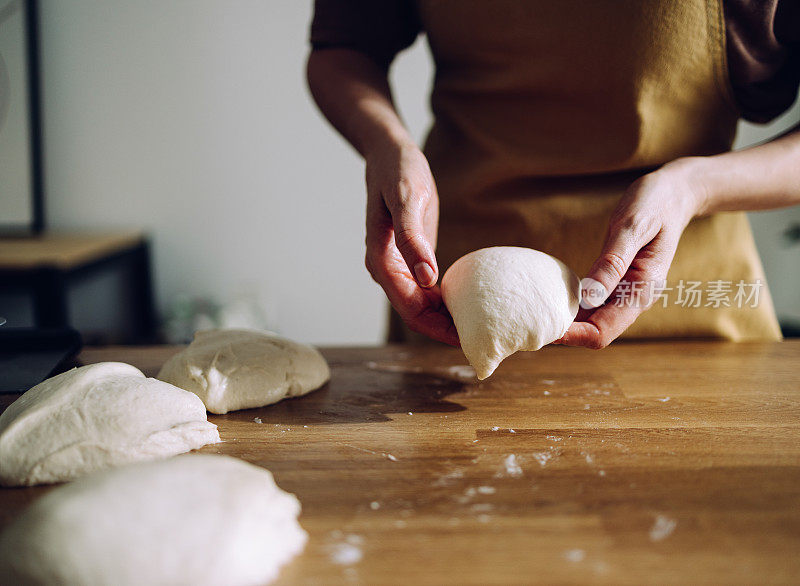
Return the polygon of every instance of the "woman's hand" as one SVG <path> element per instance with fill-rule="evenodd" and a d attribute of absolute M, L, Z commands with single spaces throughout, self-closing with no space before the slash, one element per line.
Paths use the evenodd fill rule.
<path fill-rule="evenodd" d="M 594 263 L 581 287 L 582 301 L 578 315 L 565 334 L 557 343 L 598 349 L 607 346 L 632 324 L 653 302 L 659 287 L 664 284 L 682 233 L 689 222 L 704 207 L 705 189 L 695 180 L 694 165 L 689 161 L 679 159 L 639 179 L 628 188 L 612 216 L 601 255 Z"/>
<path fill-rule="evenodd" d="M 435 184 L 425 156 L 414 143 L 391 143 L 366 155 L 367 212 L 366 217 L 366 266 L 374 280 L 382 287 L 393 307 L 411 329 L 439 341 L 458 346 L 458 337 L 452 319 L 443 302 L 440 289 L 437 285 L 438 269 L 434 253 L 438 221 L 438 197 Z"/>

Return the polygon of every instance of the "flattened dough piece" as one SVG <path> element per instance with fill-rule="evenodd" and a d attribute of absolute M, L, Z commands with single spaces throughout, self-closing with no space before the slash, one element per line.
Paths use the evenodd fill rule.
<path fill-rule="evenodd" d="M 269 471 L 228 456 L 191 454 L 164 461 L 137 464 L 98 473 L 52 491 L 28 508 L 0 537 L 0 584 L 88 586 L 189 585 L 222 585 L 239 586 L 264 584 L 277 577 L 280 567 L 303 550 L 307 536 L 296 520 L 301 508 L 297 499 L 276 486 Z"/>
<path fill-rule="evenodd" d="M 146 376 L 136 368 L 125 363 L 105 362 L 76 368 L 46 380 L 23 394 L 0 417 L 0 484 L 7 486 L 31 485 L 67 481 L 98 470 L 133 462 L 169 457 L 220 441 L 216 426 L 208 421 L 202 401 L 188 391 Z"/>
<path fill-rule="evenodd" d="M 558 259 L 536 250 L 517 247 L 491 247 L 472 252 L 458 259 L 446 272 L 442 281 L 442 292 L 444 301 L 453 318 L 465 355 L 481 380 L 488 378 L 506 357 L 520 350 L 537 350 L 562 336 L 576 316 L 580 298 L 580 286 L 578 277 Z"/>
<path fill-rule="evenodd" d="M 330 371 L 326 361 L 316 349 L 269 333 L 251 330 L 224 329 L 197 332 L 188 347 L 167 361 L 158 374 L 158 378 L 199 395 L 210 413 L 223 414 L 231 411 L 269 405 L 288 397 L 303 395 L 320 387 L 330 379 Z"/>

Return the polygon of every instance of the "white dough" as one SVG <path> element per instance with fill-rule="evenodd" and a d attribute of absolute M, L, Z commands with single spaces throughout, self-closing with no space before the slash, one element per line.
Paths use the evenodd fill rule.
<path fill-rule="evenodd" d="M 264 584 L 275 579 L 281 566 L 302 551 L 308 536 L 296 521 L 301 507 L 296 497 L 277 488 L 269 471 L 227 456 L 191 454 L 159 462 L 141 463 L 98 473 L 54 490 L 36 502 L 0 535 L 0 583 L 23 585 L 106 586 L 207 585 L 244 586 Z"/>
<path fill-rule="evenodd" d="M 192 392 L 201 398 L 209 412 L 222 414 L 235 410 L 265 406 L 289 397 L 303 395 L 322 386 L 330 377 L 330 370 L 324 358 L 315 348 L 286 339 L 270 333 L 248 330 L 226 329 L 196 332 L 193 343 L 167 361 L 158 374 L 158 378 Z"/>
<path fill-rule="evenodd" d="M 107 362 L 77 368 L 46 380 L 23 394 L 0 415 L 0 484 L 7 486 L 29 485 L 67 481 L 98 470 L 133 462 L 168 457 L 220 441 L 216 426 L 208 422 L 203 404 L 196 396 L 172 385 L 150 378 L 131 365 L 113 362 Z"/>
<path fill-rule="evenodd" d="M 577 276 L 563 263 L 551 256 L 536 250 L 516 247 L 491 247 L 472 252 L 458 259 L 446 272 L 442 280 L 442 293 L 445 304 L 453 318 L 465 356 L 475 369 L 478 379 L 487 379 L 505 358 L 520 350 L 537 350 L 562 336 L 576 316 L 580 297 L 580 285 Z"/>

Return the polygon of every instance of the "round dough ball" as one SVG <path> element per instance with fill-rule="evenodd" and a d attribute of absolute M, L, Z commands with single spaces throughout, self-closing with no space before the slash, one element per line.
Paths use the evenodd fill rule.
<path fill-rule="evenodd" d="M 210 413 L 222 414 L 235 410 L 259 407 L 275 403 L 285 398 L 303 395 L 324 385 L 330 379 L 330 371 L 326 361 L 316 349 L 269 333 L 249 330 L 225 329 L 197 332 L 190 346 L 168 360 L 157 377 L 198 395 Z"/>
<path fill-rule="evenodd" d="M 164 461 L 138 464 L 98 473 L 54 490 L 33 504 L 0 536 L 0 584 L 87 586 L 190 585 L 222 585 L 239 586 L 264 584 L 276 578 L 281 566 L 302 551 L 308 537 L 296 520 L 301 508 L 296 497 L 277 488 L 269 471 L 234 458 L 211 455 L 188 455 Z"/>
<path fill-rule="evenodd" d="M 447 271 L 442 280 L 442 293 L 445 304 L 453 318 L 465 355 L 481 380 L 487 378 L 507 356 L 521 350 L 536 350 L 563 336 L 577 314 L 580 297 L 580 285 L 578 277 L 562 262 L 540 251 L 517 247 L 491 247 L 472 252 L 458 259 Z"/>
<path fill-rule="evenodd" d="M 23 394 L 0 415 L 0 484 L 7 486 L 29 485 L 67 481 L 98 470 L 133 462 L 169 457 L 220 441 L 216 426 L 208 422 L 203 404 L 195 395 L 169 384 L 150 378 L 134 367 L 125 363 L 105 362 L 76 368 L 46 380 Z"/>

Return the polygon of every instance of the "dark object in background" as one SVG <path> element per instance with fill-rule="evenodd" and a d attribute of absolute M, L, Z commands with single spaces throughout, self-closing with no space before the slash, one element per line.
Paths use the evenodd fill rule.
<path fill-rule="evenodd" d="M 2 327 L 0 331 L 0 393 L 19 393 L 24 392 L 60 370 L 59 367 L 69 364 L 69 359 L 76 355 L 82 346 L 81 338 L 78 332 L 70 328 L 58 329 L 8 328 Z"/>
<path fill-rule="evenodd" d="M 38 26 L 37 0 L 0 1 L 0 37 L 7 40 L 0 48 L 0 142 L 5 144 L 6 165 L 0 164 L 0 183 L 4 188 L 0 196 L 0 234 L 21 236 L 38 234 L 44 227 L 42 156 Z"/>
<path fill-rule="evenodd" d="M 0 296 L 16 295 L 31 300 L 33 320 L 21 320 L 21 309 L 16 308 L 5 298 L 5 304 L 0 311 L 12 327 L 63 328 L 72 327 L 80 330 L 85 339 L 95 344 L 140 344 L 156 342 L 157 328 L 151 278 L 149 243 L 140 232 L 128 231 L 102 234 L 80 233 L 43 233 L 32 238 L 0 238 Z M 68 302 L 75 298 L 82 298 L 83 305 L 98 310 L 109 309 L 128 318 L 124 331 L 111 331 L 114 326 L 110 322 L 101 323 L 98 332 L 83 327 L 76 318 L 74 304 Z M 113 293 L 80 294 L 80 284 L 107 273 L 127 276 L 124 285 Z"/>
<path fill-rule="evenodd" d="M 783 236 L 786 242 L 787 246 L 795 245 L 800 243 L 800 224 L 796 223 L 791 225 L 784 231 Z"/>

